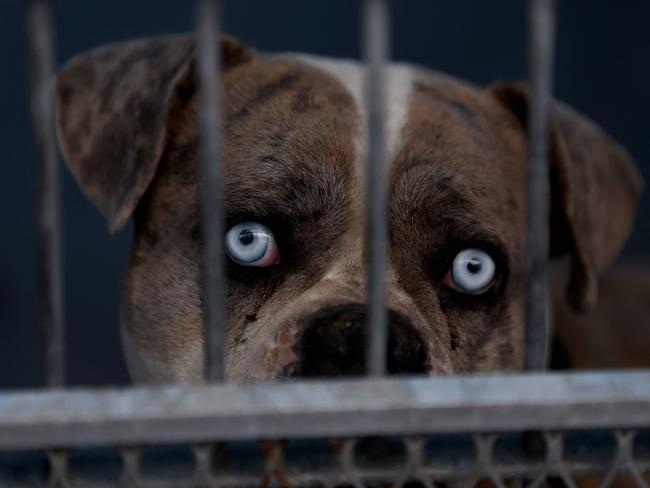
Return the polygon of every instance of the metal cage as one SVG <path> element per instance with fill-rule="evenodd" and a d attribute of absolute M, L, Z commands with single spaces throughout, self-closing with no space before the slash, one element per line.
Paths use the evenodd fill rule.
<path fill-rule="evenodd" d="M 194 386 L 136 387 L 121 389 L 65 389 L 59 194 L 51 80 L 55 63 L 49 0 L 28 0 L 27 21 L 30 52 L 42 326 L 45 339 L 45 377 L 48 390 L 0 394 L 0 485 L 5 486 L 348 486 L 574 486 L 596 474 L 597 485 L 608 486 L 616 477 L 647 488 L 650 474 L 650 371 L 583 373 L 542 373 L 546 352 L 545 310 L 547 282 L 546 257 L 548 116 L 551 97 L 554 33 L 554 0 L 529 0 L 529 69 L 532 105 L 529 113 L 526 373 L 460 376 L 441 378 L 384 378 L 387 332 L 384 302 L 384 275 L 387 227 L 384 116 L 384 64 L 389 57 L 390 0 L 364 0 L 362 37 L 367 68 L 368 148 L 368 351 L 369 379 L 257 385 L 223 384 L 223 271 L 220 267 L 223 205 L 219 191 L 202 191 L 204 313 L 206 326 L 207 385 Z M 203 188 L 218 188 L 223 184 L 220 161 L 219 62 L 214 40 L 219 32 L 219 1 L 196 0 L 196 16 Z"/>

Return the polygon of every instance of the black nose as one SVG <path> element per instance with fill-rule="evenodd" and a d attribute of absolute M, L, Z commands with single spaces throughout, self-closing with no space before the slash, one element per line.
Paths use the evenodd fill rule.
<path fill-rule="evenodd" d="M 366 313 L 366 306 L 362 304 L 348 304 L 322 310 L 305 321 L 303 334 L 295 349 L 301 360 L 288 371 L 290 376 L 313 377 L 336 376 L 363 376 L 366 372 L 366 329 L 365 325 Z M 425 345 L 409 320 L 397 312 L 388 310 L 389 335 L 387 353 L 387 370 L 389 374 L 413 374 L 424 373 L 429 370 Z"/>

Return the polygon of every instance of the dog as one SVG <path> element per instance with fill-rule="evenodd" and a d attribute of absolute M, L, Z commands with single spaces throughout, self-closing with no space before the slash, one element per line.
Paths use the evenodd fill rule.
<path fill-rule="evenodd" d="M 567 305 L 560 292 L 566 286 L 567 275 L 564 269 L 555 269 L 551 274 L 551 289 L 555 295 L 553 299 L 553 328 L 555 332 L 556 353 L 553 357 L 559 361 L 551 361 L 551 366 L 563 369 L 603 369 L 650 368 L 650 332 L 647 321 L 650 311 L 650 267 L 647 262 L 639 260 L 625 260 L 617 263 L 599 279 L 599 298 L 595 307 L 586 314 L 578 314 Z"/>
<path fill-rule="evenodd" d="M 366 111 L 363 101 L 364 66 L 360 62 L 297 54 L 262 54 L 229 37 L 221 37 L 224 196 L 225 206 L 226 336 L 225 379 L 237 382 L 275 381 L 289 378 L 358 375 L 365 374 L 365 211 Z M 389 239 L 386 280 L 389 327 L 387 367 L 388 373 L 441 375 L 489 371 L 517 371 L 523 368 L 524 351 L 527 87 L 501 81 L 484 89 L 420 66 L 391 63 L 387 67 L 387 115 Z M 169 36 L 109 45 L 74 58 L 63 67 L 57 78 L 57 133 L 64 160 L 84 193 L 105 217 L 110 231 L 117 232 L 133 217 L 134 239 L 122 296 L 121 331 L 130 374 L 136 382 L 200 383 L 204 375 L 204 343 L 201 295 L 201 252 L 199 142 L 195 44 L 190 36 Z M 600 128 L 562 103 L 554 101 L 550 120 L 549 259 L 568 255 L 572 266 L 564 297 L 574 311 L 588 311 L 598 300 L 598 277 L 619 252 L 632 226 L 643 183 L 632 157 Z"/>

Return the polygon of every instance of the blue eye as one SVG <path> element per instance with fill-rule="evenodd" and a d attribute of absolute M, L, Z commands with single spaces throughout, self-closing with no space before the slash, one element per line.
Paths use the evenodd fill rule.
<path fill-rule="evenodd" d="M 241 222 L 232 227 L 226 234 L 224 241 L 226 252 L 230 259 L 243 266 L 249 266 L 264 267 L 274 265 L 280 263 L 280 255 L 272 232 L 265 226 L 259 223 L 253 222 Z"/>
<path fill-rule="evenodd" d="M 485 252 L 479 249 L 465 249 L 457 254 L 453 262 L 452 268 L 445 279 L 445 284 L 461 292 L 478 295 L 483 293 L 488 290 L 493 283 L 496 269 L 495 263 L 491 256 Z"/>

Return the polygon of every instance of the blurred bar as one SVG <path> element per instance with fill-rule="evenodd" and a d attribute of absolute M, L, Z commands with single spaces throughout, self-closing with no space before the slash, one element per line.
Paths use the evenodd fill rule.
<path fill-rule="evenodd" d="M 530 95 L 528 118 L 528 200 L 526 257 L 527 272 L 526 361 L 525 365 L 527 370 L 540 370 L 546 366 L 548 342 L 547 337 L 548 272 L 547 268 L 548 250 L 549 178 L 549 124 L 553 71 L 553 58 L 555 27 L 555 0 L 529 0 L 529 61 Z"/>
<path fill-rule="evenodd" d="M 386 113 L 385 96 L 385 65 L 388 60 L 390 34 L 389 29 L 389 13 L 388 0 L 365 0 L 363 15 L 363 41 L 364 57 L 367 64 L 366 97 L 366 105 L 368 114 L 367 221 L 368 283 L 368 298 L 367 331 L 368 341 L 366 362 L 369 376 L 379 376 L 385 374 L 386 364 L 387 332 L 387 317 L 385 303 L 385 283 L 387 228 L 387 183 L 385 117 Z"/>
<path fill-rule="evenodd" d="M 217 0 L 197 0 L 195 16 L 196 15 L 200 120 L 200 149 L 202 182 L 201 195 L 201 215 L 203 243 L 202 284 L 202 298 L 205 321 L 205 345 L 206 379 L 210 381 L 222 381 L 224 377 L 224 284 L 222 243 L 223 229 L 223 181 L 221 159 L 220 84 L 220 51 L 218 42 L 219 30 L 219 5 Z"/>
<path fill-rule="evenodd" d="M 33 162 L 37 232 L 40 314 L 44 340 L 44 373 L 46 385 L 50 387 L 62 387 L 65 381 L 65 354 L 60 210 L 60 195 L 58 175 L 58 162 L 54 129 L 54 43 L 50 3 L 46 0 L 28 0 L 27 5 L 27 30 L 29 53 L 32 128 L 33 136 Z"/>

